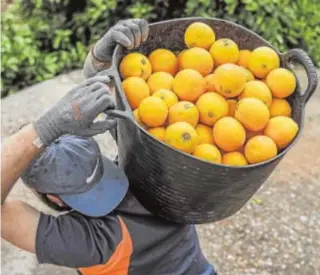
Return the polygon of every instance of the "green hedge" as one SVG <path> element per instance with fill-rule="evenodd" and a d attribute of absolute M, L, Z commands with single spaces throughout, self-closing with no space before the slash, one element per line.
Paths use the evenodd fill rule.
<path fill-rule="evenodd" d="M 2 79 L 1 83 L 2 89 L 1 96 L 5 96 L 29 85 L 51 78 L 60 73 L 76 68 L 81 68 L 87 52 L 88 46 L 98 39 L 106 30 L 118 20 L 131 17 L 142 18 L 153 21 L 189 16 L 219 17 L 239 23 L 250 28 L 264 37 L 280 50 L 295 47 L 304 48 L 312 57 L 317 65 L 320 65 L 320 5 L 318 0 L 197 0 L 142 0 L 138 1 L 128 0 L 16 0 L 2 16 L 2 45 L 1 49 L 2 57 Z"/>

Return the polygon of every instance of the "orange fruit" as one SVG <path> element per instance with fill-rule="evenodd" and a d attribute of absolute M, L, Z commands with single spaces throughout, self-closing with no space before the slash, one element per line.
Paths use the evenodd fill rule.
<path fill-rule="evenodd" d="M 210 53 L 212 56 L 216 65 L 218 66 L 219 65 L 229 63 L 235 63 L 238 61 L 239 57 L 239 50 L 237 45 L 234 41 L 230 39 L 224 38 L 225 39 L 220 39 L 215 42 L 211 47 L 210 49 Z"/>
<path fill-rule="evenodd" d="M 229 99 L 227 100 L 228 104 L 228 116 L 234 117 L 236 108 L 237 106 L 237 100 L 233 99 Z"/>
<path fill-rule="evenodd" d="M 179 53 L 177 57 L 178 61 L 178 69 L 180 72 L 181 68 L 181 65 L 183 54 L 189 49 L 185 49 L 183 50 Z"/>
<path fill-rule="evenodd" d="M 156 49 L 149 55 L 149 59 L 152 67 L 152 71 L 155 72 L 166 72 L 172 74 L 170 75 L 175 75 L 178 69 L 178 60 L 175 54 L 172 52 L 166 49 Z"/>
<path fill-rule="evenodd" d="M 124 57 L 120 63 L 119 71 L 122 78 L 123 79 L 125 79 L 129 77 L 139 77 L 145 80 L 147 80 L 151 73 L 152 72 L 151 65 L 147 57 L 140 53 L 135 52 L 129 54 Z"/>
<path fill-rule="evenodd" d="M 199 116 L 199 112 L 197 108 L 193 103 L 186 101 L 181 101 L 177 103 L 170 107 L 169 112 L 168 119 L 168 123 L 171 124 L 182 121 L 186 122 L 190 124 L 194 127 L 198 124 Z"/>
<path fill-rule="evenodd" d="M 170 107 L 178 102 L 178 96 L 177 98 L 176 94 L 169 90 L 165 89 L 160 89 L 151 96 L 156 97 L 162 99 L 166 104 L 169 109 Z"/>
<path fill-rule="evenodd" d="M 268 160 L 271 159 L 277 155 L 277 147 L 274 141 L 270 138 L 266 136 L 260 135 L 259 135 L 252 138 L 246 143 L 245 148 L 245 156 L 249 163 L 252 164 L 263 162 Z"/>
<path fill-rule="evenodd" d="M 266 81 L 271 90 L 274 97 L 281 98 L 285 98 L 289 96 L 295 91 L 296 85 L 296 79 L 293 73 L 290 71 L 286 69 L 282 68 L 278 68 L 273 70 L 267 75 Z"/>
<path fill-rule="evenodd" d="M 215 88 L 216 91 L 225 97 L 229 98 L 238 96 L 241 93 L 245 86 L 246 81 L 246 77 L 241 67 L 237 65 L 231 64 L 225 64 L 218 67 L 213 74 L 213 81 Z"/>
<path fill-rule="evenodd" d="M 166 121 L 168 114 L 168 108 L 164 101 L 158 98 L 149 96 L 151 97 L 149 97 L 145 98 L 141 103 L 139 107 L 139 114 L 140 120 L 148 126 L 151 127 L 158 127 L 163 125 Z"/>
<path fill-rule="evenodd" d="M 245 74 L 246 79 L 247 83 L 249 81 L 255 80 L 255 78 L 251 71 L 250 71 L 247 69 L 243 67 L 240 67 L 244 74 Z"/>
<path fill-rule="evenodd" d="M 161 141 L 164 141 L 165 139 L 165 128 L 163 127 L 156 127 L 154 128 L 150 128 L 148 131 L 152 136 Z"/>
<path fill-rule="evenodd" d="M 206 24 L 200 22 L 196 22 L 191 24 L 190 24 L 186 30 L 184 35 L 184 39 L 185 43 L 189 48 L 198 47 L 206 49 L 209 49 L 212 44 L 214 43 L 215 39 L 215 34 L 211 27 Z"/>
<path fill-rule="evenodd" d="M 142 128 L 147 129 L 147 127 L 141 120 L 139 116 L 138 109 L 135 109 L 133 112 L 134 117 L 135 119 Z"/>
<path fill-rule="evenodd" d="M 246 83 L 243 92 L 240 94 L 239 99 L 248 98 L 256 98 L 260 100 L 265 103 L 268 107 L 270 107 L 272 100 L 272 94 L 269 88 L 264 82 L 257 80 L 253 80 Z"/>
<path fill-rule="evenodd" d="M 250 50 L 246 50 L 244 49 L 239 51 L 239 58 L 237 62 L 238 65 L 245 68 L 248 68 L 249 57 L 251 53 L 251 51 Z"/>
<path fill-rule="evenodd" d="M 142 78 L 136 77 L 129 77 L 122 82 L 122 88 L 129 103 L 132 109 L 134 109 L 138 108 L 142 100 L 149 96 L 150 94 L 149 88 L 147 84 Z"/>
<path fill-rule="evenodd" d="M 209 126 L 213 126 L 216 121 L 223 117 L 228 115 L 228 103 L 225 98 L 224 98 L 220 95 L 217 93 L 209 92 L 211 93 L 206 93 L 201 96 L 200 97 L 197 102 L 196 105 L 199 111 L 200 117 L 200 122 L 204 124 Z"/>
<path fill-rule="evenodd" d="M 211 74 L 207 75 L 204 79 L 206 84 L 206 90 L 204 91 L 209 92 L 215 92 L 215 89 L 213 79 L 213 74 Z"/>
<path fill-rule="evenodd" d="M 248 140 L 255 136 L 262 135 L 263 135 L 263 130 L 258 131 L 254 131 L 246 130 L 246 139 Z"/>
<path fill-rule="evenodd" d="M 264 46 L 257 48 L 253 50 L 249 57 L 249 61 L 248 66 L 249 69 L 256 77 L 261 78 L 265 78 L 268 74 L 271 71 L 276 68 L 279 68 L 280 64 L 280 60 L 278 55 L 272 48 Z"/>
<path fill-rule="evenodd" d="M 230 153 L 225 153 L 222 158 L 222 163 L 226 165 L 233 166 L 246 166 L 248 163 L 244 155 L 240 152 L 228 152 Z"/>
<path fill-rule="evenodd" d="M 244 98 L 239 101 L 235 112 L 235 118 L 241 122 L 244 126 L 247 129 L 253 131 L 257 131 L 261 130 L 267 125 L 270 115 L 268 107 L 260 100 L 255 98 Z"/>
<path fill-rule="evenodd" d="M 221 154 L 218 148 L 215 146 L 211 144 L 199 144 L 195 149 L 193 153 L 194 156 L 200 159 L 205 160 L 209 162 L 217 163 L 221 163 Z"/>
<path fill-rule="evenodd" d="M 172 86 L 173 80 L 174 79 L 172 75 L 166 72 L 156 72 L 151 75 L 148 80 L 147 83 L 150 89 L 150 93 L 152 94 L 159 90 L 160 89 L 165 89 L 172 90 Z"/>
<path fill-rule="evenodd" d="M 199 137 L 199 144 L 214 144 L 214 142 L 212 128 L 208 126 L 202 124 L 198 124 L 195 129 Z"/>
<path fill-rule="evenodd" d="M 212 70 L 213 68 L 213 60 L 209 52 L 202 48 L 196 47 L 195 47 L 185 51 L 181 57 L 179 64 L 179 66 L 180 70 L 187 69 L 193 69 L 197 71 L 203 75 L 204 76 L 208 75 Z"/>
<path fill-rule="evenodd" d="M 282 116 L 278 116 L 270 119 L 265 129 L 264 130 L 264 134 L 274 140 L 280 150 L 288 146 L 293 140 L 297 134 L 299 129 L 299 128 L 296 122 L 292 119 L 288 117 Z"/>
<path fill-rule="evenodd" d="M 234 151 L 241 148 L 245 142 L 246 138 L 246 133 L 244 127 L 235 119 L 231 117 L 225 117 L 217 121 L 213 129 L 213 135 L 215 142 L 216 143 L 218 147 L 227 152 L 229 152 Z"/>
<path fill-rule="evenodd" d="M 270 108 L 270 113 L 271 117 L 282 116 L 284 116 L 291 117 L 292 109 L 288 101 L 284 99 L 273 98 Z"/>
<path fill-rule="evenodd" d="M 202 95 L 205 91 L 205 81 L 202 75 L 198 72 L 192 69 L 187 69 L 180 71 L 175 77 L 173 83 L 173 90 L 179 98 L 180 100 L 189 101 L 193 102 L 197 100 L 200 95 Z"/>
<path fill-rule="evenodd" d="M 198 144 L 198 136 L 196 131 L 189 123 L 183 122 L 178 122 L 168 126 L 166 129 L 165 136 L 165 141 L 169 146 L 187 153 L 193 153 L 194 150 Z"/>

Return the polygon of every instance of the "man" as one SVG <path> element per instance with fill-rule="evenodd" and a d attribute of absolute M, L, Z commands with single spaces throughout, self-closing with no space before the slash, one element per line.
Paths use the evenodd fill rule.
<path fill-rule="evenodd" d="M 6 199 L 9 193 L 16 181 L 31 162 L 35 158 L 58 137 L 65 134 L 73 134 L 81 136 L 92 136 L 98 134 L 115 127 L 115 121 L 111 119 L 107 119 L 103 121 L 93 122 L 98 115 L 104 111 L 115 107 L 114 98 L 110 95 L 109 88 L 105 85 L 111 80 L 107 77 L 98 76 L 87 80 L 84 84 L 78 86 L 72 90 L 65 96 L 51 109 L 32 124 L 27 126 L 6 140 L 1 153 L 1 191 L 2 237 L 22 248 L 28 251 L 34 251 L 34 243 L 31 237 L 35 235 L 39 218 L 38 212 L 27 204 L 20 202 L 7 202 Z M 14 221 L 11 217 L 15 217 Z"/>
<path fill-rule="evenodd" d="M 40 263 L 51 263 L 76 268 L 84 275 L 124 275 L 128 274 L 173 275 L 204 275 L 215 274 L 213 267 L 207 262 L 201 253 L 195 227 L 188 225 L 178 225 L 159 219 L 144 209 L 130 192 L 122 199 L 128 187 L 127 181 L 120 169 L 105 158 L 101 157 L 98 147 L 92 139 L 78 138 L 74 136 L 64 136 L 46 148 L 40 156 L 26 169 L 23 177 L 24 181 L 46 201 L 59 210 L 71 210 L 66 214 L 55 217 L 41 213 L 23 203 L 9 203 L 3 221 L 3 237 L 23 249 L 36 253 Z M 109 31 L 96 45 L 88 56 L 85 67 L 85 74 L 90 76 L 107 67 L 114 47 L 117 42 L 129 48 L 139 45 L 141 41 L 146 39 L 148 29 L 146 21 L 140 20 L 121 22 Z M 113 126 L 114 122 L 109 120 L 109 126 Z M 57 132 L 65 135 L 66 130 Z M 54 139 L 49 138 L 46 146 Z M 106 109 L 114 106 L 106 104 Z M 10 217 L 15 217 L 14 221 Z"/>

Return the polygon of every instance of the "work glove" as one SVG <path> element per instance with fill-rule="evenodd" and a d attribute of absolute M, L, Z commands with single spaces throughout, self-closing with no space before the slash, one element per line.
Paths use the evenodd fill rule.
<path fill-rule="evenodd" d="M 116 121 L 107 117 L 103 120 L 94 122 L 98 115 L 106 110 L 115 108 L 116 104 L 114 98 L 111 96 L 109 88 L 106 84 L 110 82 L 110 78 L 105 75 L 103 76 L 97 76 L 89 79 L 82 84 L 73 89 L 66 95 L 51 109 L 34 122 L 34 126 L 41 140 L 46 146 L 60 136 L 65 134 L 69 134 L 87 137 L 90 137 L 104 132 L 116 126 Z"/>
<path fill-rule="evenodd" d="M 119 21 L 116 25 L 109 29 L 107 33 L 97 42 L 93 48 L 93 53 L 94 57 L 104 62 L 111 62 L 113 52 L 117 43 L 128 49 L 132 49 L 140 46 L 141 42 L 146 41 L 149 31 L 148 22 L 142 19 L 130 19 L 128 20 L 123 20 Z"/>

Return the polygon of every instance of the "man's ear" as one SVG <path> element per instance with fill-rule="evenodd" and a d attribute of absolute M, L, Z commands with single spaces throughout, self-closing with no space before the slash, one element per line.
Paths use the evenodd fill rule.
<path fill-rule="evenodd" d="M 55 195 L 50 194 L 46 194 L 47 198 L 54 203 L 61 207 L 65 206 L 65 205 L 61 199 Z"/>

